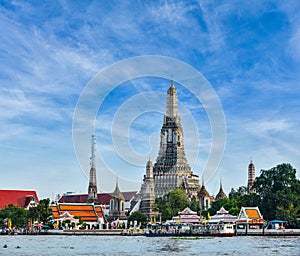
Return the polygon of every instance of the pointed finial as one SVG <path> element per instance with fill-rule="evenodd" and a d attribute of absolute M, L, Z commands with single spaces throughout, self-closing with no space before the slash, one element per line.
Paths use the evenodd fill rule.
<path fill-rule="evenodd" d="M 95 167 L 95 157 L 96 159 L 95 150 L 96 150 L 95 147 L 96 142 L 95 141 L 95 136 L 93 133 L 92 137 L 91 148 L 91 167 Z"/>
<path fill-rule="evenodd" d="M 171 86 L 174 86 L 173 74 L 172 76 L 171 74 Z"/>
<path fill-rule="evenodd" d="M 222 179 L 220 175 L 220 191 L 222 188 Z"/>
<path fill-rule="evenodd" d="M 204 174 L 202 174 L 202 186 L 204 186 Z"/>

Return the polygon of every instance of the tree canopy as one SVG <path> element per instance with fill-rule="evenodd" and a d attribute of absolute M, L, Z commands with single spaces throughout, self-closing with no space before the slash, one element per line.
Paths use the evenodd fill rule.
<path fill-rule="evenodd" d="M 170 219 L 174 216 L 178 215 L 178 212 L 182 211 L 182 210 L 187 207 L 191 207 L 193 211 L 194 210 L 199 210 L 199 206 L 198 206 L 197 202 L 193 201 L 192 202 L 188 199 L 184 190 L 182 189 L 174 189 L 176 190 L 171 190 L 165 197 L 164 199 L 160 198 L 156 198 L 155 203 L 155 210 L 159 212 L 160 212 L 162 220 L 164 221 L 165 220 Z"/>
<path fill-rule="evenodd" d="M 135 211 L 137 212 L 133 212 L 128 218 L 129 223 L 131 221 L 137 221 L 137 224 L 141 224 L 141 227 L 144 227 L 146 222 L 147 222 L 147 215 L 144 213 L 140 211 Z"/>
<path fill-rule="evenodd" d="M 11 225 L 18 228 L 19 227 L 23 227 L 27 225 L 28 223 L 28 211 L 24 209 L 13 205 L 11 204 L 9 205 L 0 211 L 0 227 L 7 225 L 7 222 L 9 218 L 11 221 Z"/>
<path fill-rule="evenodd" d="M 297 226 L 297 219 L 300 215 L 300 181 L 296 177 L 296 170 L 289 164 L 284 163 L 272 168 L 268 170 L 261 170 L 260 176 L 255 179 L 254 186 L 258 195 L 259 195 L 259 200 L 258 204 L 265 219 L 271 220 L 274 219 L 283 219 L 288 221 L 291 226 Z"/>
<path fill-rule="evenodd" d="M 29 217 L 34 220 L 40 222 L 41 222 L 44 224 L 49 224 L 49 221 L 52 215 L 52 212 L 50 206 L 50 200 L 48 197 L 47 199 L 43 199 L 39 201 L 38 205 L 35 207 L 31 207 L 29 210 Z"/>

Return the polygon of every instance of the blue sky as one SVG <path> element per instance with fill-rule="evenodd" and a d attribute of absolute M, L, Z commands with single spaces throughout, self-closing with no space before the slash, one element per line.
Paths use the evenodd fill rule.
<path fill-rule="evenodd" d="M 0 48 L 0 168 L 1 174 L 0 187 L 4 189 L 36 189 L 42 199 L 66 191 L 86 193 L 88 184 L 86 176 L 89 168 L 89 149 L 84 148 L 86 162 L 82 170 L 74 152 L 72 136 L 73 115 L 78 99 L 90 80 L 107 67 L 126 58 L 144 55 L 161 55 L 178 59 L 194 67 L 207 79 L 220 99 L 226 119 L 226 145 L 223 158 L 215 175 L 207 184 L 210 194 L 217 194 L 221 175 L 225 192 L 247 183 L 247 167 L 252 157 L 258 175 L 260 169 L 268 169 L 282 162 L 292 163 L 295 169 L 300 170 L 300 81 L 300 1 L 208 1 L 0 1 L 0 25 L 1 29 Z M 96 119 L 96 130 L 98 158 L 103 159 L 105 166 L 98 161 L 98 191 L 112 192 L 118 175 L 121 190 L 138 189 L 144 172 L 143 164 L 150 157 L 154 162 L 158 153 L 159 137 L 165 105 L 164 98 L 170 82 L 165 79 L 148 77 L 129 81 L 112 90 L 99 109 Z M 209 120 L 204 107 L 183 85 L 177 84 L 185 141 L 186 154 L 196 174 L 201 175 L 210 151 L 211 133 Z M 114 117 L 123 106 L 132 122 L 118 135 L 127 137 L 133 150 L 142 156 L 133 163 L 116 153 L 111 133 L 113 124 L 119 124 Z M 152 111 L 142 112 L 134 119 L 137 107 L 146 102 L 143 97 L 134 98 L 144 93 L 152 93 L 156 99 Z"/>

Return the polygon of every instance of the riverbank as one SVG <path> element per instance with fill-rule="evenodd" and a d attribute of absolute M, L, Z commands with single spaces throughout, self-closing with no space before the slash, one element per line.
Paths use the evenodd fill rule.
<path fill-rule="evenodd" d="M 121 229 L 103 230 L 77 230 L 51 230 L 39 232 L 31 233 L 18 233 L 14 235 L 63 235 L 70 236 L 74 235 L 81 236 L 79 235 L 92 236 L 144 236 L 144 230 L 140 229 L 133 229 L 125 230 Z M 300 236 L 300 229 L 292 229 L 276 230 L 270 229 L 266 230 L 257 230 L 238 230 L 234 236 L 260 236 L 279 237 L 283 237 Z M 196 236 L 198 235 L 188 234 L 185 236 Z M 201 235 L 204 236 L 206 235 Z"/>

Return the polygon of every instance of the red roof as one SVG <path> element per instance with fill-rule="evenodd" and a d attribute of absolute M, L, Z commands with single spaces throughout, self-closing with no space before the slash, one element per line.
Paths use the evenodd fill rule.
<path fill-rule="evenodd" d="M 88 195 L 86 194 L 72 194 L 70 195 L 66 195 L 62 196 L 59 200 L 59 203 L 86 203 L 87 201 Z M 111 193 L 98 193 L 98 200 L 99 204 L 108 205 L 109 205 L 111 196 Z M 138 191 L 131 191 L 129 192 L 122 192 L 126 202 L 130 201 L 134 196 L 137 192 Z"/>
<path fill-rule="evenodd" d="M 10 204 L 24 208 L 26 208 L 30 202 L 33 196 L 36 202 L 38 202 L 38 198 L 35 190 L 0 190 L 0 209 L 2 209 L 9 205 Z"/>

